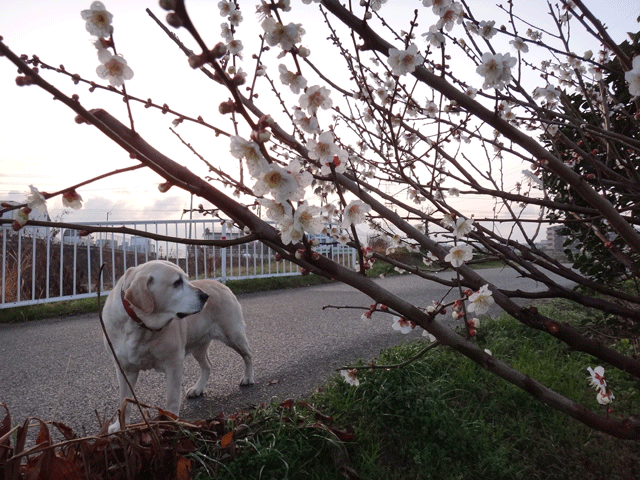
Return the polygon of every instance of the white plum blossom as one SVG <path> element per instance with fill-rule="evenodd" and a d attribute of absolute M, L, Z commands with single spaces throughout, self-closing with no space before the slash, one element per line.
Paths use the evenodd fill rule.
<path fill-rule="evenodd" d="M 460 195 L 460 191 L 459 189 L 455 187 L 451 187 L 450 189 L 449 187 L 448 194 L 450 196 L 459 197 Z"/>
<path fill-rule="evenodd" d="M 458 238 L 465 236 L 473 230 L 473 220 L 469 219 L 466 219 L 462 217 L 458 217 L 455 222 L 453 226 L 453 232 L 455 237 Z"/>
<path fill-rule="evenodd" d="M 425 113 L 428 117 L 432 118 L 436 118 L 438 115 L 439 111 L 438 107 L 435 102 L 431 101 L 432 100 L 427 100 L 427 102 L 424 108 Z"/>
<path fill-rule="evenodd" d="M 357 370 L 355 369 L 351 369 L 349 370 L 341 370 L 340 372 L 345 381 L 350 385 L 355 386 L 359 386 L 359 381 L 357 377 Z"/>
<path fill-rule="evenodd" d="M 421 35 L 433 46 L 439 47 L 445 43 L 445 38 L 441 31 L 437 27 L 436 25 L 432 25 L 429 29 L 429 31 Z"/>
<path fill-rule="evenodd" d="M 469 86 L 465 90 L 465 94 L 471 98 L 471 99 L 475 98 L 475 97 L 477 93 L 477 89 L 474 88 Z"/>
<path fill-rule="evenodd" d="M 350 238 L 345 232 L 339 234 L 335 237 L 338 242 L 339 243 L 343 245 L 347 245 L 350 239 Z"/>
<path fill-rule="evenodd" d="M 218 7 L 220 11 L 220 15 L 223 17 L 227 17 L 233 12 L 236 10 L 236 6 L 234 1 L 230 0 L 222 0 L 218 3 Z"/>
<path fill-rule="evenodd" d="M 303 111 L 299 109 L 294 109 L 294 124 L 298 125 L 301 129 L 307 133 L 314 134 L 319 134 L 320 132 L 319 124 L 317 118 L 314 116 L 306 116 Z"/>
<path fill-rule="evenodd" d="M 265 38 L 266 42 L 271 46 L 280 45 L 283 50 L 288 51 L 292 49 L 295 45 L 301 41 L 301 37 L 305 32 L 301 24 L 290 23 L 286 26 L 271 17 L 267 17 L 262 23 L 261 26 L 266 33 Z"/>
<path fill-rule="evenodd" d="M 325 176 L 331 174 L 333 169 L 337 173 L 344 173 L 346 169 L 346 163 L 348 159 L 348 153 L 343 149 L 338 148 L 338 152 L 332 158 L 322 162 L 321 170 L 320 174 Z"/>
<path fill-rule="evenodd" d="M 596 398 L 598 402 L 602 405 L 607 405 L 611 403 L 615 398 L 615 397 L 611 391 L 612 390 L 606 389 L 608 390 L 600 390 L 598 393 Z"/>
<path fill-rule="evenodd" d="M 295 73 L 288 70 L 284 64 L 280 64 L 279 67 L 280 75 L 280 79 L 283 84 L 289 86 L 294 94 L 299 94 L 301 90 L 305 88 L 307 84 L 307 80 L 299 73 Z"/>
<path fill-rule="evenodd" d="M 596 389 L 606 389 L 607 385 L 605 378 L 605 370 L 602 366 L 598 366 L 594 369 L 588 366 L 587 369 L 590 375 L 590 385 Z"/>
<path fill-rule="evenodd" d="M 47 209 L 46 200 L 43 194 L 39 192 L 37 188 L 32 185 L 29 185 L 30 191 L 25 202 L 30 209 L 34 210 L 38 210 L 41 214 L 46 215 L 47 213 Z"/>
<path fill-rule="evenodd" d="M 605 379 L 605 370 L 602 366 L 598 366 L 594 369 L 587 367 L 590 375 L 590 385 L 597 389 L 598 391 L 596 399 L 602 405 L 609 405 L 615 398 L 611 390 L 607 388 L 607 383 Z"/>
<path fill-rule="evenodd" d="M 379 11 L 383 4 L 384 4 L 388 1 L 386 0 L 371 0 L 369 3 L 371 10 L 375 11 Z"/>
<path fill-rule="evenodd" d="M 297 159 L 292 159 L 289 163 L 287 167 L 287 171 L 293 175 L 298 185 L 298 189 L 292 196 L 290 200 L 295 201 L 302 200 L 305 195 L 305 189 L 312 184 L 313 180 L 313 176 L 310 172 L 303 170 L 299 160 Z"/>
<path fill-rule="evenodd" d="M 464 18 L 464 14 L 462 4 L 458 2 L 454 1 L 445 7 L 440 9 L 436 12 L 435 6 L 434 9 L 434 13 L 438 14 L 440 18 L 436 25 L 438 29 L 446 28 L 447 31 L 451 31 L 455 23 L 461 23 Z"/>
<path fill-rule="evenodd" d="M 330 90 L 325 87 L 314 85 L 316 86 L 309 87 L 304 94 L 300 96 L 299 101 L 301 108 L 306 109 L 311 115 L 315 115 L 319 107 L 325 110 L 332 107 L 333 103 L 330 97 Z"/>
<path fill-rule="evenodd" d="M 390 48 L 389 50 L 388 63 L 392 70 L 392 74 L 400 76 L 414 71 L 416 67 L 420 65 L 424 62 L 424 58 L 418 53 L 417 45 L 412 44 L 405 50 L 401 51 L 395 48 Z"/>
<path fill-rule="evenodd" d="M 230 54 L 233 55 L 237 56 L 242 59 L 242 55 L 243 45 L 241 40 L 233 38 L 232 38 L 228 41 L 227 46 L 227 48 Z"/>
<path fill-rule="evenodd" d="M 550 103 L 558 100 L 560 96 L 560 91 L 551 85 L 549 84 L 544 88 L 536 87 L 533 92 L 533 97 L 536 99 L 544 96 L 544 100 L 548 103 Z"/>
<path fill-rule="evenodd" d="M 72 209 L 77 210 L 82 208 L 82 202 L 83 200 L 80 194 L 78 194 L 75 190 L 71 190 L 63 193 L 62 198 L 63 207 Z"/>
<path fill-rule="evenodd" d="M 446 10 L 451 4 L 453 0 L 422 0 L 423 6 L 428 7 L 432 7 L 433 14 L 440 16 L 443 10 Z"/>
<path fill-rule="evenodd" d="M 234 26 L 238 27 L 243 20 L 243 18 L 240 10 L 235 9 L 229 14 L 228 19 L 229 23 Z"/>
<path fill-rule="evenodd" d="M 306 147 L 309 151 L 309 159 L 318 160 L 323 163 L 327 163 L 333 161 L 334 156 L 337 155 L 339 148 L 334 142 L 334 136 L 332 132 L 328 131 L 321 133 L 317 141 L 314 139 L 309 139 L 306 144 Z"/>
<path fill-rule="evenodd" d="M 392 328 L 397 331 L 401 332 L 403 334 L 407 334 L 411 332 L 412 328 L 411 322 L 408 320 L 404 319 L 400 317 L 394 317 L 393 323 L 392 324 Z"/>
<path fill-rule="evenodd" d="M 115 87 L 122 86 L 126 80 L 130 80 L 133 76 L 133 71 L 127 64 L 126 60 L 120 55 L 111 54 L 108 50 L 104 49 L 98 51 L 98 58 L 102 64 L 97 67 L 96 72 L 100 78 L 108 80 L 111 85 Z"/>
<path fill-rule="evenodd" d="M 632 69 L 626 72 L 625 73 L 625 79 L 629 86 L 629 92 L 632 97 L 640 97 L 640 55 L 633 58 Z"/>
<path fill-rule="evenodd" d="M 95 0 L 91 5 L 89 10 L 83 10 L 81 13 L 82 18 L 86 21 L 86 30 L 92 35 L 102 38 L 108 37 L 113 33 L 113 28 L 111 24 L 113 16 L 111 13 L 107 11 L 103 3 Z"/>
<path fill-rule="evenodd" d="M 472 260 L 473 256 L 472 247 L 468 245 L 458 245 L 451 248 L 448 254 L 445 256 L 444 261 L 450 263 L 455 268 L 460 267 L 464 262 Z"/>
<path fill-rule="evenodd" d="M 239 136 L 231 136 L 230 151 L 235 158 L 242 159 L 246 159 L 246 163 L 249 173 L 252 177 L 257 178 L 263 170 L 267 168 L 269 164 L 268 163 L 260 151 L 258 144 L 252 141 L 248 141 Z"/>
<path fill-rule="evenodd" d="M 291 198 L 298 189 L 298 185 L 293 175 L 276 165 L 271 164 L 257 177 L 258 181 L 253 188 L 254 192 L 258 197 L 266 194 L 270 192 L 277 203 L 283 203 Z"/>
<path fill-rule="evenodd" d="M 490 307 L 494 302 L 492 295 L 492 293 L 489 289 L 488 283 L 487 285 L 482 286 L 479 291 L 472 294 L 469 298 L 469 304 L 467 308 L 467 312 L 474 312 L 479 315 L 483 314 L 489 311 Z"/>
<path fill-rule="evenodd" d="M 455 222 L 450 214 L 444 214 L 441 223 L 441 225 L 445 227 L 449 227 L 453 228 L 455 226 Z"/>
<path fill-rule="evenodd" d="M 348 228 L 352 225 L 356 225 L 364 222 L 367 213 L 371 210 L 370 206 L 359 200 L 354 200 L 348 204 L 344 210 L 343 215 L 342 228 Z"/>
<path fill-rule="evenodd" d="M 310 205 L 306 201 L 299 205 L 294 215 L 294 223 L 300 225 L 304 231 L 313 234 L 318 234 L 322 232 L 325 226 L 323 219 L 321 216 L 321 208 L 316 206 Z"/>
<path fill-rule="evenodd" d="M 477 317 L 473 317 L 468 320 L 468 325 L 476 329 L 480 327 L 480 321 Z"/>
<path fill-rule="evenodd" d="M 484 77 L 484 81 L 483 88 L 495 88 L 499 90 L 511 81 L 511 69 L 517 62 L 516 57 L 511 57 L 509 53 L 503 54 L 492 54 L 486 51 L 482 56 L 482 64 L 477 67 L 476 72 Z"/>
<path fill-rule="evenodd" d="M 229 23 L 225 22 L 221 24 L 221 35 L 224 40 L 228 42 L 232 40 L 233 38 L 233 33 L 231 29 Z"/>
<path fill-rule="evenodd" d="M 282 224 L 281 233 L 282 242 L 286 244 L 292 243 L 296 243 L 301 240 L 305 232 L 316 234 L 321 233 L 324 228 L 324 223 L 322 217 L 320 216 L 321 208 L 316 206 L 310 206 L 306 201 L 296 209 L 292 218 Z"/>
<path fill-rule="evenodd" d="M 261 198 L 257 200 L 262 206 L 266 208 L 266 212 L 267 218 L 279 224 L 283 224 L 286 218 L 292 217 L 293 210 L 289 202 L 282 203 L 278 203 L 271 199 L 265 198 Z"/>
<path fill-rule="evenodd" d="M 529 170 L 522 170 L 523 175 L 527 178 L 529 184 L 531 185 L 535 185 L 541 188 L 543 187 L 543 183 L 541 179 L 539 177 Z"/>
<path fill-rule="evenodd" d="M 523 53 L 527 53 L 529 50 L 528 46 L 525 41 L 525 40 L 519 37 L 515 37 L 514 39 L 509 42 L 515 49 Z"/>
<path fill-rule="evenodd" d="M 526 30 L 526 34 L 531 40 L 536 41 L 540 41 L 542 37 L 542 33 L 539 31 L 530 28 Z"/>
<path fill-rule="evenodd" d="M 489 21 L 480 21 L 478 28 L 478 34 L 486 39 L 490 39 L 497 33 L 497 29 L 494 26 L 496 21 L 493 20 Z"/>

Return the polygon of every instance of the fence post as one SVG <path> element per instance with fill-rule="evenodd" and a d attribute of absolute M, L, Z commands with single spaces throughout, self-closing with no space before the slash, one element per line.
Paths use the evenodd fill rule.
<path fill-rule="evenodd" d="M 226 252 L 226 246 L 220 249 L 221 255 L 221 282 L 225 284 L 227 279 L 226 268 L 226 259 L 227 261 Z M 226 239 L 226 222 L 223 221 L 221 225 L 221 239 L 224 240 Z"/>

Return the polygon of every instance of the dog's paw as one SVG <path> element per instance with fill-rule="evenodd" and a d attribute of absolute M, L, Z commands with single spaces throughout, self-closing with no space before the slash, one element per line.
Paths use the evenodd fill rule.
<path fill-rule="evenodd" d="M 187 390 L 186 397 L 189 398 L 193 398 L 197 397 L 202 396 L 204 388 L 199 388 L 198 385 L 193 386 Z"/>
<path fill-rule="evenodd" d="M 255 383 L 253 378 L 248 378 L 244 377 L 240 383 L 241 388 L 242 387 L 246 387 L 254 385 L 254 383 Z"/>

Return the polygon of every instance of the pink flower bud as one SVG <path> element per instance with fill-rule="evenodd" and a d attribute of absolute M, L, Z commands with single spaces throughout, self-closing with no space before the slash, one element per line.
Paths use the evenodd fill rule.
<path fill-rule="evenodd" d="M 77 209 L 82 209 L 82 203 L 83 199 L 75 190 L 71 190 L 63 193 L 62 198 L 62 202 L 64 207 L 68 208 Z"/>
<path fill-rule="evenodd" d="M 183 26 L 183 21 L 180 15 L 175 12 L 171 12 L 167 14 L 166 19 L 167 23 L 171 26 L 175 28 L 179 28 Z"/>
<path fill-rule="evenodd" d="M 206 62 L 206 57 L 207 56 L 194 54 L 190 56 L 188 60 L 190 67 L 194 69 L 202 67 Z"/>
<path fill-rule="evenodd" d="M 297 249 L 295 253 L 295 258 L 298 259 L 302 259 L 305 257 L 305 253 L 306 253 L 304 249 Z"/>
<path fill-rule="evenodd" d="M 177 4 L 176 0 L 159 0 L 159 4 L 161 8 L 168 11 L 177 9 L 176 8 Z"/>
<path fill-rule="evenodd" d="M 211 56 L 216 59 L 223 57 L 226 53 L 227 52 L 227 48 L 225 44 L 221 42 L 217 43 L 210 52 Z"/>
<path fill-rule="evenodd" d="M 234 101 L 230 99 L 221 103 L 219 106 L 219 112 L 222 114 L 229 114 L 235 111 L 236 111 L 236 105 Z"/>

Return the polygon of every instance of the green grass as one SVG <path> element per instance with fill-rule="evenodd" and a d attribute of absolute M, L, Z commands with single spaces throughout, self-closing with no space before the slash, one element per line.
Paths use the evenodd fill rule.
<path fill-rule="evenodd" d="M 14 323 L 26 321 L 91 313 L 97 313 L 97 296 L 84 299 L 49 303 L 3 309 L 0 309 L 0 323 Z M 292 276 L 273 277 L 241 280 L 229 280 L 226 284 L 236 295 L 247 293 L 283 289 L 298 288 L 329 283 L 327 278 L 316 275 L 296 275 Z M 103 304 L 106 297 L 103 297 Z"/>
<path fill-rule="evenodd" d="M 335 445 L 336 439 L 327 433 L 328 426 L 353 431 L 355 440 L 345 443 L 352 468 L 364 479 L 416 480 L 421 479 L 627 479 L 640 478 L 640 443 L 616 439 L 592 430 L 578 422 L 557 412 L 445 347 L 439 347 L 402 369 L 372 371 L 365 367 L 359 371 L 360 387 L 349 386 L 339 377 L 334 377 L 316 394 L 307 400 L 316 409 L 333 418 L 320 420 L 303 405 L 286 409 L 274 405 L 259 411 L 260 421 L 251 423 L 248 434 L 238 443 L 239 453 L 218 466 L 217 479 L 278 479 L 339 479 L 338 469 L 347 464 Z M 484 322 L 477 337 L 478 344 L 490 349 L 495 357 L 510 364 L 544 384 L 596 411 L 603 409 L 596 401 L 594 390 L 588 386 L 586 367 L 597 365 L 589 355 L 569 351 L 550 336 L 527 328 L 507 317 Z M 639 386 L 622 373 L 607 369 L 608 380 L 616 395 L 613 415 L 640 411 L 639 397 L 625 394 Z M 396 364 L 414 355 L 425 345 L 421 340 L 383 351 L 375 364 Z M 201 470 L 199 478 L 213 478 Z"/>

